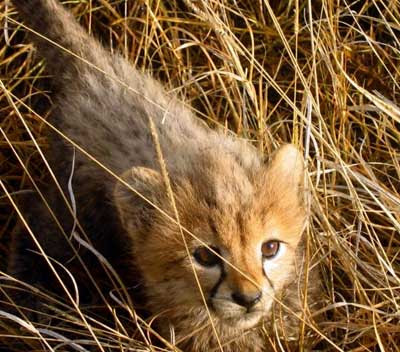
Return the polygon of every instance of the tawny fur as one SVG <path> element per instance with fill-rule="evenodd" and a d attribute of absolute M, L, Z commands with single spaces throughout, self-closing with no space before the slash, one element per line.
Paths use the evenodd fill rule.
<path fill-rule="evenodd" d="M 220 249 L 221 253 L 235 268 L 223 263 L 212 269 L 201 267 L 192 257 L 217 333 L 225 351 L 268 351 L 273 349 L 265 336 L 265 330 L 296 342 L 301 322 L 289 312 L 280 309 L 280 300 L 292 310 L 301 315 L 304 269 L 304 253 L 301 240 L 305 219 L 302 203 L 303 162 L 300 153 L 291 145 L 281 148 L 267 166 L 253 147 L 242 141 L 210 130 L 203 126 L 177 98 L 166 93 L 159 83 L 134 69 L 121 56 L 110 54 L 84 32 L 68 12 L 55 0 L 12 0 L 28 27 L 75 54 L 69 53 L 37 35 L 32 35 L 41 55 L 46 58 L 49 71 L 53 74 L 56 93 L 52 123 L 79 145 L 170 216 L 174 217 L 174 211 L 167 193 L 149 127 L 149 117 L 154 123 L 168 171 L 181 225 L 208 245 Z M 73 180 L 79 221 L 95 246 L 112 264 L 119 263 L 122 257 L 139 275 L 147 309 L 157 316 L 156 325 L 167 340 L 172 327 L 178 346 L 187 351 L 208 351 L 219 348 L 193 274 L 193 269 L 183 242 L 179 227 L 167 217 L 100 168 L 81 153 L 77 152 Z M 66 242 L 59 234 L 53 221 L 43 215 L 44 207 L 39 205 L 26 211 L 30 225 L 49 254 L 63 263 L 69 262 L 74 256 Z M 71 170 L 72 147 L 61 138 L 53 137 L 50 158 L 64 190 Z M 39 284 L 46 280 L 45 275 L 32 277 L 29 273 L 29 262 L 35 259 L 19 233 L 10 269 L 15 275 Z M 271 238 L 284 242 L 285 252 L 276 263 L 263 267 L 260 245 Z M 249 293 L 262 289 L 263 296 L 250 316 L 230 298 L 233 291 Z M 54 190 L 46 193 L 66 232 L 72 228 L 73 219 Z M 190 254 L 202 245 L 200 241 L 185 233 Z M 127 274 L 124 278 L 127 287 L 135 280 Z M 211 293 L 221 278 L 217 292 Z M 234 268 L 246 273 L 246 278 Z M 195 336 L 187 336 L 197 329 Z"/>

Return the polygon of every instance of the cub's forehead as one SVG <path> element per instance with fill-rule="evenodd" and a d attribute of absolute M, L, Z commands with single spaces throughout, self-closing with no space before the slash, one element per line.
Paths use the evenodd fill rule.
<path fill-rule="evenodd" d="M 237 208 L 239 209 L 247 205 L 252 202 L 255 196 L 255 192 L 254 185 L 249 181 L 248 177 L 244 174 L 242 170 L 238 169 L 233 169 L 231 174 L 226 174 L 221 177 L 215 179 L 213 186 L 214 186 L 214 194 L 216 203 L 221 207 L 225 206 L 228 208 Z"/>
<path fill-rule="evenodd" d="M 249 172 L 236 163 L 227 160 L 216 169 L 204 169 L 197 171 L 192 179 L 194 189 L 200 202 L 204 201 L 212 207 L 215 207 L 221 210 L 230 209 L 239 209 L 248 204 L 254 202 L 254 199 L 257 195 L 256 187 Z"/>
<path fill-rule="evenodd" d="M 263 219 L 258 216 L 256 212 L 246 207 L 238 207 L 226 205 L 222 208 L 209 209 L 206 217 L 202 216 L 202 225 L 196 228 L 195 232 L 200 238 L 209 244 L 224 248 L 228 250 L 232 247 L 240 246 L 244 249 L 248 247 L 253 247 L 265 237 L 265 228 Z"/>
<path fill-rule="evenodd" d="M 176 198 L 180 214 L 185 221 L 184 225 L 198 233 L 201 237 L 210 242 L 222 242 L 227 245 L 231 241 L 248 236 L 252 238 L 262 236 L 263 230 L 262 226 L 263 210 L 266 204 L 259 200 L 262 196 L 258 186 L 254 181 L 254 174 L 258 170 L 248 170 L 231 158 L 225 158 L 223 162 L 213 163 L 213 159 L 209 157 L 204 168 L 194 168 L 187 170 L 184 178 L 180 178 L 176 188 Z"/>

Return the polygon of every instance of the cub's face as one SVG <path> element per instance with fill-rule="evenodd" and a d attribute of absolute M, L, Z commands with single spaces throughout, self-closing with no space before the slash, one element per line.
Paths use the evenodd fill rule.
<path fill-rule="evenodd" d="M 174 221 L 176 212 L 167 205 L 168 217 L 145 205 L 132 207 L 133 195 L 123 186 L 117 186 L 115 195 L 122 222 L 133 237 L 135 261 L 142 274 L 149 307 L 154 314 L 164 315 L 172 321 L 191 316 L 194 324 L 202 325 L 209 319 L 207 308 L 215 321 L 233 328 L 244 329 L 252 327 L 269 314 L 274 299 L 293 276 L 295 252 L 300 239 L 305 219 L 300 200 L 302 177 L 302 158 L 294 147 L 286 146 L 280 149 L 270 164 L 250 173 L 232 161 L 215 160 L 214 164 L 209 165 L 210 171 L 189 176 L 173 184 L 174 198 L 181 228 Z M 144 193 L 158 204 L 168 204 L 168 198 L 163 194 L 150 193 L 164 183 L 158 172 L 138 168 L 123 176 L 135 188 L 145 185 Z"/>
<path fill-rule="evenodd" d="M 221 216 L 217 209 L 215 218 L 211 215 L 201 227 L 195 227 L 192 232 L 198 239 L 191 237 L 187 239 L 190 255 L 186 255 L 184 247 L 180 251 L 181 262 L 176 262 L 174 267 L 179 273 L 175 280 L 181 282 L 181 286 L 178 290 L 181 303 L 203 305 L 200 290 L 194 278 L 193 270 L 195 270 L 208 307 L 213 315 L 225 323 L 240 328 L 248 328 L 257 324 L 262 317 L 268 315 L 275 296 L 293 275 L 293 268 L 295 253 L 303 223 L 302 214 L 294 214 L 294 211 L 281 214 L 271 207 L 262 212 L 249 209 L 236 212 L 227 212 Z M 297 218 L 293 221 L 287 221 L 288 216 L 292 219 Z"/>

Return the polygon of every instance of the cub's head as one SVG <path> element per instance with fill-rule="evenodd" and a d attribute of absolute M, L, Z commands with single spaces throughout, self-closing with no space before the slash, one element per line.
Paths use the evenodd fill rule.
<path fill-rule="evenodd" d="M 124 185 L 119 183 L 114 190 L 115 200 L 123 226 L 133 239 L 134 259 L 142 275 L 149 308 L 155 314 L 167 317 L 174 325 L 183 319 L 192 319 L 192 324 L 204 324 L 209 320 L 204 301 L 216 323 L 240 329 L 250 328 L 269 314 L 274 298 L 293 277 L 295 253 L 300 240 L 305 220 L 302 202 L 303 160 L 297 149 L 289 144 L 278 150 L 268 165 L 256 162 L 251 167 L 229 154 L 216 153 L 211 156 L 209 152 L 194 156 L 195 163 L 174 168 L 169 172 L 175 205 L 171 202 L 163 178 L 159 172 L 141 167 L 133 168 L 124 174 L 124 180 L 159 208 L 155 208 Z M 182 228 L 176 224 L 176 211 Z"/>

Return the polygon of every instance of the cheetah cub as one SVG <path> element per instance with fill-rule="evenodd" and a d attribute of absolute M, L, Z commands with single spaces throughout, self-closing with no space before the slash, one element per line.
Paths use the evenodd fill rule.
<path fill-rule="evenodd" d="M 304 297 L 304 240 L 302 236 L 305 220 L 303 205 L 303 158 L 293 145 L 282 146 L 267 164 L 252 146 L 243 141 L 209 129 L 198 122 L 190 110 L 174 96 L 165 92 L 160 84 L 145 74 L 139 72 L 118 54 L 111 54 L 81 28 L 67 10 L 55 0 L 12 0 L 27 27 L 32 30 L 31 36 L 51 75 L 55 93 L 51 123 L 115 175 L 100 167 L 83 152 L 76 150 L 72 181 L 77 221 L 55 187 L 51 186 L 43 192 L 58 221 L 47 215 L 42 201 L 30 202 L 24 213 L 31 229 L 48 255 L 64 265 L 76 276 L 81 290 L 90 285 L 78 261 L 76 252 L 89 269 L 98 270 L 98 261 L 92 252 L 69 236 L 72 228 L 82 237 L 86 234 L 96 251 L 102 254 L 120 275 L 126 287 L 137 287 L 146 310 L 157 317 L 154 325 L 163 338 L 172 341 L 184 351 L 206 352 L 221 348 L 225 351 L 273 351 L 273 336 L 286 340 L 284 346 L 295 342 L 299 335 Z M 48 264 L 38 258 L 37 248 L 21 230 L 15 237 L 10 270 L 17 277 L 36 285 L 46 286 L 49 279 Z M 73 148 L 64 138 L 52 133 L 47 157 L 66 195 L 70 194 L 69 188 Z M 165 176 L 154 140 L 156 135 L 170 181 Z M 37 268 L 34 274 L 30 269 L 34 262 Z"/>

